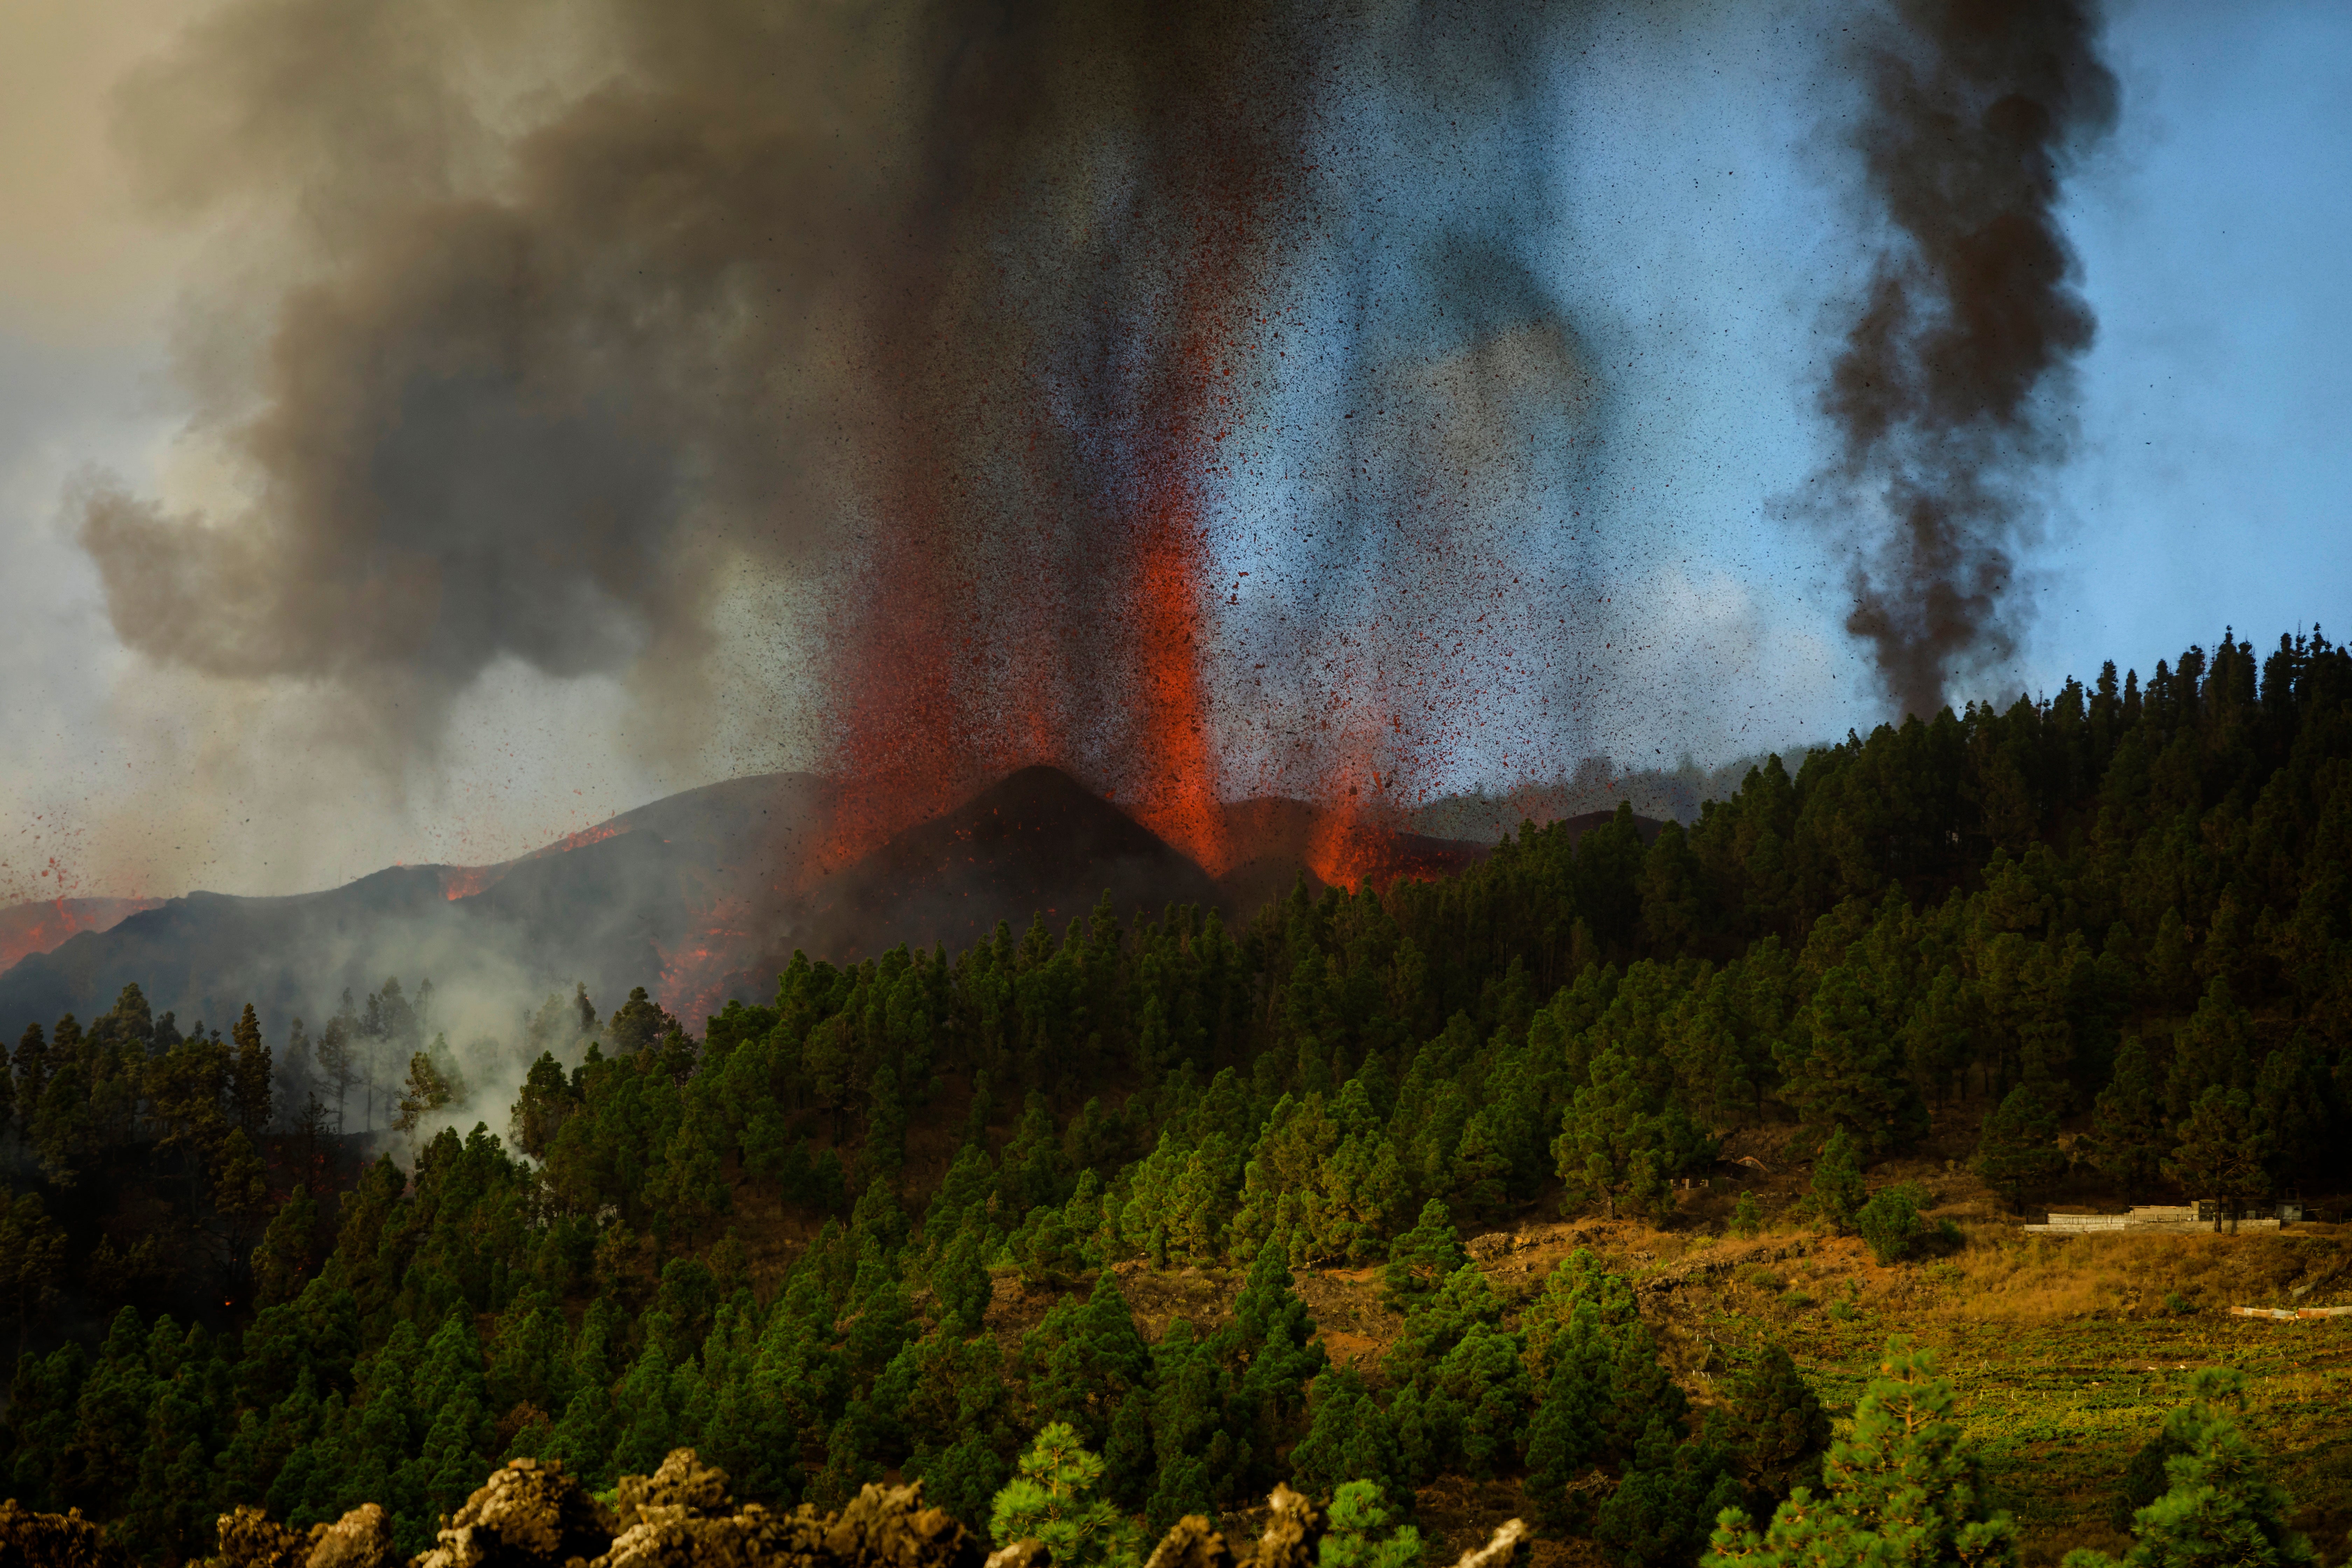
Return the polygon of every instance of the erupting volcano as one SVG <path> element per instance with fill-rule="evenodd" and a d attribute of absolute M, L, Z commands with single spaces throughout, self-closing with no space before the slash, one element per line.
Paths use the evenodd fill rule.
<path fill-rule="evenodd" d="M 1411 830 L 1433 798 L 1541 784 L 1638 731 L 1648 756 L 1696 706 L 1685 692 L 1713 650 L 1661 673 L 1676 635 L 1616 591 L 1644 571 L 1652 610 L 1690 582 L 1644 557 L 1676 521 L 1633 497 L 1656 481 L 1627 406 L 1613 355 L 1644 351 L 1603 252 L 1572 244 L 1573 110 L 1560 83 L 1615 26 L 1599 7 L 1537 4 L 1321 10 L 1209 0 L 761 6 L 625 0 L 593 8 L 523 5 L 510 27 L 458 6 L 404 19 L 398 58 L 322 44 L 268 5 L 235 0 L 138 80 L 123 129 L 188 221 L 235 218 L 254 253 L 190 286 L 190 439 L 222 459 L 211 516 L 92 481 L 74 496 L 116 630 L 133 653 L 251 689 L 331 690 L 333 731 L 384 778 L 435 773 L 459 704 L 521 672 L 518 690 L 604 680 L 646 778 L 711 778 L 762 767 L 796 781 L 761 834 L 626 816 L 519 861 L 432 869 L 436 931 L 497 928 L 530 974 L 632 964 L 687 1011 L 793 944 L 844 957 L 888 941 L 962 941 L 1034 909 L 1185 899 L 1243 912 L 1306 875 L 1339 885 L 1444 870 L 1474 851 Z M 1822 407 L 1846 437 L 1833 489 L 1857 536 L 1893 531 L 1855 582 L 1856 621 L 1902 704 L 1938 702 L 1945 674 L 1999 647 L 2019 470 L 2063 446 L 2042 408 L 2090 338 L 2053 206 L 2059 165 L 2111 118 L 2113 95 L 2083 6 L 1895 5 L 1854 32 L 1874 268 Z M 557 956 L 584 917 L 541 904 L 625 866 L 579 958 Z M 281 55 L 316 85 L 289 97 L 249 68 Z M 1889 520 L 1884 499 L 1929 491 L 1969 504 Z M 766 786 L 739 778 L 695 809 L 732 810 Z"/>
<path fill-rule="evenodd" d="M 478 978 L 536 994 L 582 981 L 601 999 L 650 982 L 664 1007 L 696 1027 L 730 996 L 762 999 L 795 950 L 838 963 L 856 962 L 900 943 L 960 951 L 986 939 L 1001 921 L 1019 930 L 1042 918 L 1056 931 L 1105 900 L 1122 920 L 1180 903 L 1207 907 L 1237 922 L 1302 881 L 1320 891 L 1335 831 L 1348 843 L 1349 883 L 1456 871 L 1485 854 L 1486 845 L 1378 830 L 1301 801 L 1260 799 L 1218 808 L 1208 837 L 1231 849 L 1235 864 L 1219 877 L 1117 805 L 1055 768 L 1031 765 L 838 867 L 825 864 L 852 796 L 841 784 L 803 774 L 758 775 L 661 800 L 498 866 L 393 868 L 331 891 L 279 900 L 199 894 L 116 914 L 112 926 L 54 944 L 0 973 L 0 1005 L 31 1016 L 100 1012 L 125 983 L 142 984 L 158 1006 L 217 1020 L 250 999 L 281 1011 L 316 1016 L 339 990 L 373 984 L 391 958 L 430 969 L 445 988 Z"/>

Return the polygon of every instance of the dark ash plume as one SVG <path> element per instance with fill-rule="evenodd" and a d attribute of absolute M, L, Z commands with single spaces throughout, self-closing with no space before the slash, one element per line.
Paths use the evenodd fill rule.
<path fill-rule="evenodd" d="M 131 647 L 211 675 L 332 682 L 351 691 L 388 756 L 433 746 L 450 701 L 496 661 L 515 658 L 557 677 L 628 673 L 673 707 L 694 707 L 711 602 L 732 573 L 786 565 L 814 547 L 827 513 L 858 298 L 890 222 L 910 72 L 891 6 L 527 1 L 494 7 L 388 0 L 236 0 L 123 87 L 121 134 L 160 213 L 222 233 L 216 264 L 184 300 L 179 365 L 195 430 L 236 471 L 234 497 L 204 517 L 176 516 L 111 487 L 82 498 L 82 539 L 100 566 L 115 628 Z"/>
<path fill-rule="evenodd" d="M 1869 192 L 1895 232 L 1879 254 L 1863 306 L 1833 365 L 1823 402 L 1842 437 L 1832 514 L 1856 522 L 1849 631 L 1871 643 L 1877 669 L 1898 714 L 1934 714 L 1955 674 L 2004 658 L 2015 646 L 2006 604 L 2017 548 L 2032 535 L 2032 471 L 2063 453 L 2064 420 L 2055 403 L 2094 333 L 2094 315 L 2074 285 L 2077 268 L 2054 212 L 2066 162 L 2114 124 L 2117 84 L 2097 54 L 2098 26 L 2090 0 L 1895 0 L 1891 26 L 1864 49 L 1869 107 L 1853 137 L 1865 160 Z"/>
<path fill-rule="evenodd" d="M 1337 19 L 1290 0 L 235 0 L 126 89 L 124 131 L 161 210 L 237 233 L 216 279 L 192 293 L 184 367 L 199 431 L 236 472 L 233 500 L 199 518 L 108 487 L 83 498 L 80 519 L 120 635 L 142 652 L 220 677 L 324 682 L 354 693 L 388 759 L 431 749 L 454 699 L 501 659 L 562 676 L 628 674 L 670 715 L 699 713 L 717 599 L 826 577 L 823 698 L 786 718 L 840 737 L 817 765 L 898 784 L 862 797 L 931 808 L 1023 763 L 1059 763 L 1168 823 L 1217 789 L 1208 534 L 1232 474 L 1272 462 L 1286 376 L 1327 359 L 1350 366 L 1311 394 L 1379 476 L 1388 514 L 1308 520 L 1360 567 L 1421 573 L 1423 612 L 1385 636 L 1415 650 L 1475 640 L 1437 632 L 1503 610 L 1483 588 L 1473 605 L 1436 542 L 1500 554 L 1477 515 L 1537 489 L 1534 450 L 1591 392 L 1571 330 L 1515 249 L 1549 147 L 1534 106 L 1563 5 L 1372 8 Z M 1317 565 L 1284 647 L 1249 651 L 1251 671 L 1313 660 L 1345 610 Z M 1420 670 L 1413 701 L 1435 709 L 1444 671 Z M 1469 174 L 1517 126 L 1500 171 Z"/>

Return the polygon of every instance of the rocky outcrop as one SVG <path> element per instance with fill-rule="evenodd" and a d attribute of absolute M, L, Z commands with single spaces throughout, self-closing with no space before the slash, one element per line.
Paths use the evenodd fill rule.
<path fill-rule="evenodd" d="M 398 1568 L 399 1560 L 394 1549 L 392 1522 L 383 1507 L 368 1502 L 349 1511 L 333 1524 L 319 1527 L 312 1531 L 312 1545 L 303 1568 Z"/>
<path fill-rule="evenodd" d="M 1181 1517 L 1148 1559 L 1145 1568 L 1234 1568 L 1235 1558 L 1222 1535 L 1213 1529 L 1209 1521 L 1200 1514 Z"/>
<path fill-rule="evenodd" d="M 563 1471 L 560 1463 L 521 1458 L 510 1461 L 475 1493 L 440 1531 L 437 1545 L 416 1560 L 419 1568 L 535 1568 L 539 1564 L 562 1564 L 598 1557 L 609 1548 L 614 1531 L 612 1519 L 576 1479 Z"/>
<path fill-rule="evenodd" d="M 203 1568 L 400 1568 L 400 1561 L 394 1549 L 391 1521 L 382 1508 L 371 1502 L 351 1510 L 332 1524 L 317 1524 L 305 1533 L 275 1523 L 259 1508 L 241 1507 L 216 1519 L 218 1552 L 203 1561 Z"/>
<path fill-rule="evenodd" d="M 130 1560 L 96 1523 L 83 1519 L 78 1509 L 62 1515 L 27 1510 L 12 1499 L 0 1502 L 0 1568 L 130 1568 Z"/>
<path fill-rule="evenodd" d="M 1454 1568 L 1509 1568 L 1522 1554 L 1531 1533 L 1523 1520 L 1512 1519 L 1497 1528 L 1486 1544 L 1465 1552 L 1457 1562 Z"/>
<path fill-rule="evenodd" d="M 1320 1542 L 1328 1528 L 1328 1516 L 1309 1500 L 1283 1484 L 1277 1484 L 1269 1499 L 1271 1516 L 1260 1537 L 1254 1558 L 1255 1568 L 1316 1568 Z"/>
<path fill-rule="evenodd" d="M 242 1506 L 216 1520 L 220 1551 L 212 1563 L 239 1565 L 243 1568 L 306 1568 L 313 1542 L 310 1534 L 288 1529 L 270 1521 L 263 1510 Z"/>
<path fill-rule="evenodd" d="M 1017 1542 L 990 1555 L 956 1518 L 922 1501 L 920 1481 L 900 1486 L 868 1485 L 838 1513 L 820 1515 L 806 1505 L 785 1513 L 730 1500 L 727 1473 L 678 1448 L 651 1476 L 623 1478 L 608 1509 L 555 1461 L 511 1460 L 445 1521 L 433 1548 L 413 1560 L 409 1568 L 1053 1568 L 1051 1554 L 1035 1541 Z M 243 1507 L 220 1518 L 217 1568 L 397 1568 L 384 1510 L 371 1503 L 303 1535 L 273 1523 L 259 1510 Z M 1321 1509 L 1286 1486 L 1276 1487 L 1266 1524 L 1251 1552 L 1237 1555 L 1207 1519 L 1190 1515 L 1179 1521 L 1150 1555 L 1148 1568 L 1316 1568 L 1328 1520 Z M 78 1517 L 26 1514 L 12 1503 L 0 1510 L 0 1568 L 57 1563 L 72 1568 L 123 1568 L 100 1531 Z M 38 1554 L 8 1555 L 15 1521 L 42 1521 L 41 1530 L 79 1530 L 88 1537 L 83 1556 L 43 1535 Z M 1488 1545 L 1465 1556 L 1457 1568 L 1507 1568 L 1527 1537 L 1525 1526 L 1515 1519 Z"/>
<path fill-rule="evenodd" d="M 772 1565 L 814 1565 L 823 1561 L 826 1523 L 806 1508 L 782 1515 L 754 1503 L 737 1508 L 730 1500 L 727 1473 L 702 1462 L 692 1449 L 675 1449 L 650 1478 L 623 1478 L 617 1486 L 614 1539 L 592 1568 L 768 1568 Z"/>

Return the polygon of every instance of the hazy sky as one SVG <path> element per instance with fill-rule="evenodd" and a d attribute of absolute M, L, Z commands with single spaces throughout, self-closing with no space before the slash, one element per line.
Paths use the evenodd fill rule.
<path fill-rule="evenodd" d="M 145 223 L 110 134 L 113 85 L 205 7 L 160 0 L 15 0 L 0 16 L 0 901 L 66 892 L 282 891 L 330 883 L 388 862 L 498 858 L 674 788 L 805 759 L 772 705 L 804 602 L 753 582 L 726 605 L 717 657 L 763 695 L 695 746 L 680 748 L 609 678 L 562 681 L 501 665 L 462 701 L 439 753 L 390 773 L 341 745 L 338 690 L 300 681 L 235 686 L 154 668 L 122 649 L 66 515 L 72 488 L 109 472 L 142 492 L 200 500 L 229 484 L 184 430 L 173 368 L 179 279 L 218 260 L 220 239 Z M 1643 28 L 1562 63 L 1550 114 L 1559 223 L 1532 242 L 1618 409 L 1612 530 L 1591 548 L 1653 640 L 1620 676 L 1589 744 L 1638 765 L 1691 749 L 1704 760 L 1834 735 L 1877 718 L 1875 689 L 1841 631 L 1843 572 L 1822 539 L 1780 515 L 1822 450 L 1811 399 L 1859 254 L 1842 221 L 1853 172 L 1835 136 L 1835 90 L 1822 88 L 1837 5 L 1693 7 L 1705 25 Z M 2044 690 L 2110 657 L 2143 668 L 2231 625 L 2259 644 L 2317 620 L 2350 636 L 2352 442 L 2352 8 L 2337 4 L 2137 4 L 2113 9 L 2106 52 L 2124 87 L 2119 133 L 2070 180 L 2068 215 L 2100 332 L 2084 369 L 2074 456 L 2051 479 L 2049 537 L 2030 561 L 2033 614 L 2000 694 Z M 1247 568 L 1255 519 L 1289 503 L 1278 486 L 1238 492 L 1219 535 L 1220 564 Z"/>

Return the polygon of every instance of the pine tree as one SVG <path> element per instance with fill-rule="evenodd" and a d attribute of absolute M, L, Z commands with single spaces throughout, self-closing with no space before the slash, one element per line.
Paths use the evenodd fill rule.
<path fill-rule="evenodd" d="M 17 1353 L 22 1356 L 26 1332 L 49 1300 L 63 1272 L 67 1238 L 61 1227 L 48 1216 L 37 1194 L 26 1193 L 16 1195 L 12 1202 L 0 1199 L 0 1300 L 17 1326 Z"/>
<path fill-rule="evenodd" d="M 1906 1065 L 1903 1047 L 1881 1004 L 1852 963 L 1836 964 L 1822 974 L 1798 1024 L 1801 1052 L 1787 1063 L 1783 1096 L 1812 1124 L 1830 1122 L 1852 1131 L 1864 1147 L 1876 1151 L 1926 1131 L 1927 1119 Z"/>
<path fill-rule="evenodd" d="M 16 1099 L 19 1115 L 28 1122 L 46 1089 L 50 1071 L 49 1056 L 46 1034 L 40 1025 L 34 1023 L 26 1026 L 14 1056 Z"/>
<path fill-rule="evenodd" d="M 1112 1419 L 1129 1392 L 1150 1382 L 1152 1359 L 1114 1271 L 1105 1269 L 1084 1301 L 1072 1298 L 1056 1303 L 1039 1327 L 1024 1339 L 1023 1354 L 1033 1368 L 1031 1392 L 1041 1415 L 1074 1426 L 1082 1441 L 1108 1437 Z"/>
<path fill-rule="evenodd" d="M 982 1435 L 969 1432 L 940 1451 L 920 1454 L 908 1462 L 907 1473 L 924 1481 L 924 1501 L 945 1510 L 975 1531 L 989 1527 L 992 1500 L 1007 1481 L 1009 1466 Z"/>
<path fill-rule="evenodd" d="M 1228 1378 L 1210 1344 L 1200 1340 L 1191 1323 L 1180 1316 L 1153 1348 L 1151 1421 L 1155 1458 L 1155 1484 L 1146 1506 L 1146 1525 L 1155 1531 L 1164 1531 L 1185 1514 L 1214 1512 L 1217 1503 L 1231 1495 L 1235 1473 L 1247 1459 L 1247 1436 L 1231 1418 Z"/>
<path fill-rule="evenodd" d="M 2006 1515 L 1989 1511 L 1979 1492 L 1977 1463 L 1951 1416 L 1954 1398 L 1949 1382 L 1937 1375 L 1934 1353 L 1891 1340 L 1875 1378 L 1856 1405 L 1852 1435 L 1832 1445 L 1823 1466 L 1824 1496 L 1800 1486 L 1776 1510 L 1760 1537 L 1745 1513 L 1728 1510 L 1717 1524 L 1703 1568 L 1793 1568 L 1851 1564 L 1857 1568 L 2010 1568 L 2019 1558 L 2015 1527 Z"/>
<path fill-rule="evenodd" d="M 1721 1447 L 1704 1438 L 1685 1442 L 1681 1422 L 1658 1412 L 1651 1416 L 1616 1488 L 1598 1510 L 1592 1538 L 1604 1552 L 1626 1568 L 1655 1568 L 1689 1563 L 1703 1548 L 1718 1516 L 1738 1505 L 1742 1491 Z"/>
<path fill-rule="evenodd" d="M 1318 1548 L 1318 1568 L 1420 1568 L 1423 1549 L 1419 1531 L 1410 1523 L 1398 1523 L 1383 1502 L 1384 1489 L 1380 1481 L 1360 1478 L 1340 1485 L 1334 1493 L 1328 1513 L 1328 1528 Z"/>
<path fill-rule="evenodd" d="M 1870 1247 L 1877 1263 L 1887 1267 L 1909 1256 L 1916 1244 L 1922 1228 L 1918 1207 L 1922 1194 L 1910 1183 L 1885 1187 L 1872 1195 L 1854 1215 L 1853 1226 Z"/>
<path fill-rule="evenodd" d="M 272 1121 L 274 1087 L 272 1053 L 263 1040 L 261 1027 L 253 1005 L 247 1003 L 231 1036 L 235 1050 L 230 1068 L 231 1121 L 251 1139 L 258 1139 L 267 1131 Z"/>
<path fill-rule="evenodd" d="M 2166 1084 L 2166 1110 L 2176 1122 L 2187 1117 L 2203 1094 L 2210 1088 L 2251 1089 L 2254 1073 L 2250 1053 L 2253 1020 L 2237 1002 L 2228 981 L 2218 975 L 2208 984 L 2192 1016 L 2176 1033 L 2172 1062 Z"/>
<path fill-rule="evenodd" d="M 223 1142 L 214 1161 L 212 1202 L 216 1212 L 228 1223 L 232 1237 L 230 1254 L 234 1273 L 243 1275 L 254 1239 L 254 1226 L 268 1211 L 271 1194 L 266 1170 L 252 1141 L 242 1128 L 236 1128 Z"/>
<path fill-rule="evenodd" d="M 1815 1163 L 1811 1181 L 1811 1195 L 1816 1211 L 1832 1226 L 1849 1229 L 1866 1198 L 1858 1145 L 1842 1125 L 1833 1130 Z"/>
<path fill-rule="evenodd" d="M 1392 1421 L 1368 1392 L 1360 1377 L 1349 1369 L 1336 1368 L 1318 1378 L 1313 1392 L 1313 1420 L 1307 1436 L 1290 1454 L 1294 1483 L 1310 1496 L 1332 1496 L 1350 1479 L 1371 1483 L 1390 1506 L 1410 1517 L 1413 1498 Z"/>
<path fill-rule="evenodd" d="M 391 1125 L 414 1139 L 425 1120 L 433 1112 L 448 1105 L 454 1097 L 451 1085 L 428 1053 L 417 1052 L 410 1057 L 407 1073 Z"/>
<path fill-rule="evenodd" d="M 1730 1435 L 1754 1487 L 1776 1501 L 1786 1498 L 1795 1486 L 1817 1484 L 1821 1458 L 1831 1440 L 1831 1421 L 1816 1393 L 1798 1370 L 1785 1347 L 1777 1342 L 1769 1345 L 1755 1365 L 1731 1382 L 1729 1406 Z"/>
<path fill-rule="evenodd" d="M 1109 1501 L 1096 1495 L 1103 1476 L 1103 1460 L 1080 1444 L 1076 1432 L 1066 1423 L 1053 1422 L 1045 1426 L 1018 1462 L 1018 1474 L 997 1493 L 990 1512 L 991 1537 L 1002 1547 L 1024 1539 L 1041 1542 L 1058 1568 L 1122 1568 L 1138 1558 L 1130 1528 Z"/>
<path fill-rule="evenodd" d="M 2108 1084 L 2099 1092 L 2094 1106 L 2094 1158 L 2099 1171 L 2128 1191 L 2144 1192 L 2159 1177 L 2162 1161 L 2169 1147 L 2164 1132 L 2162 1101 L 2145 1047 L 2137 1035 L 2126 1036 L 2117 1049 Z"/>
<path fill-rule="evenodd" d="M 2022 1206 L 2028 1191 L 2050 1181 L 2065 1169 L 2065 1156 L 2056 1148 L 2057 1119 L 2041 1085 L 2029 1079 L 2015 1086 L 1985 1121 L 1973 1166 L 1979 1177 L 2004 1197 L 2013 1210 Z"/>
<path fill-rule="evenodd" d="M 992 1239 L 980 1214 L 966 1213 L 964 1223 L 950 1235 L 930 1270 L 931 1285 L 939 1299 L 942 1324 L 952 1332 L 967 1334 L 979 1332 L 994 1289 L 993 1277 L 986 1264 Z M 1112 1277 L 1107 1269 L 1102 1278 Z"/>
<path fill-rule="evenodd" d="M 1695 1125 L 1678 1100 L 1666 1063 L 1626 1048 L 1612 1048 L 1595 1058 L 1590 1067 L 1590 1084 L 1577 1089 L 1561 1121 L 1562 1131 L 1552 1145 L 1556 1169 L 1573 1194 L 1604 1201 L 1612 1218 L 1620 1192 L 1640 1210 L 1660 1215 L 1672 1205 L 1670 1179 L 1713 1157 L 1716 1143 Z"/>
<path fill-rule="evenodd" d="M 1575 1522 L 1583 1510 L 1579 1477 L 1598 1466 L 1632 1460 L 1654 1417 L 1662 1416 L 1679 1433 L 1688 1411 L 1688 1400 L 1664 1372 L 1654 1339 L 1642 1321 L 1626 1280 L 1601 1268 L 1589 1253 L 1579 1252 L 1557 1269 L 1537 1310 L 1528 1314 L 1529 1359 L 1538 1370 L 1549 1369 L 1542 1403 L 1527 1427 L 1527 1489 L 1542 1519 L 1556 1526 Z"/>
<path fill-rule="evenodd" d="M 2234 1233 L 2239 1205 L 2269 1194 L 2271 1181 L 2266 1168 L 2271 1142 L 2246 1091 L 2216 1085 L 2206 1089 L 2179 1129 L 2179 1142 L 2164 1168 L 2166 1174 L 2187 1190 L 2192 1198 L 2214 1198 L 2221 1205 L 2215 1215 L 2214 1229 L 2220 1231 L 2225 1213 Z"/>
<path fill-rule="evenodd" d="M 1432 1198 L 1424 1204 L 1415 1226 L 1391 1243 L 1389 1260 L 1383 1271 L 1383 1303 L 1395 1311 L 1405 1313 L 1435 1294 L 1445 1279 L 1470 1261 L 1457 1237 L 1448 1207 L 1441 1199 Z"/>
<path fill-rule="evenodd" d="M 2309 1541 L 2287 1526 L 2293 1499 L 2272 1479 L 2263 1457 L 2247 1439 L 2226 1406 L 2243 1406 L 2243 1374 L 2233 1368 L 2201 1369 L 2192 1379 L 2190 1403 L 2171 1414 L 2159 1441 L 2171 1455 L 2165 1465 L 2168 1489 L 2133 1516 L 2135 1544 L 2121 1561 L 2126 1568 L 2298 1568 L 2319 1560 Z M 2116 1558 L 2080 1549 L 2064 1559 L 2064 1568 L 2117 1568 Z"/>

